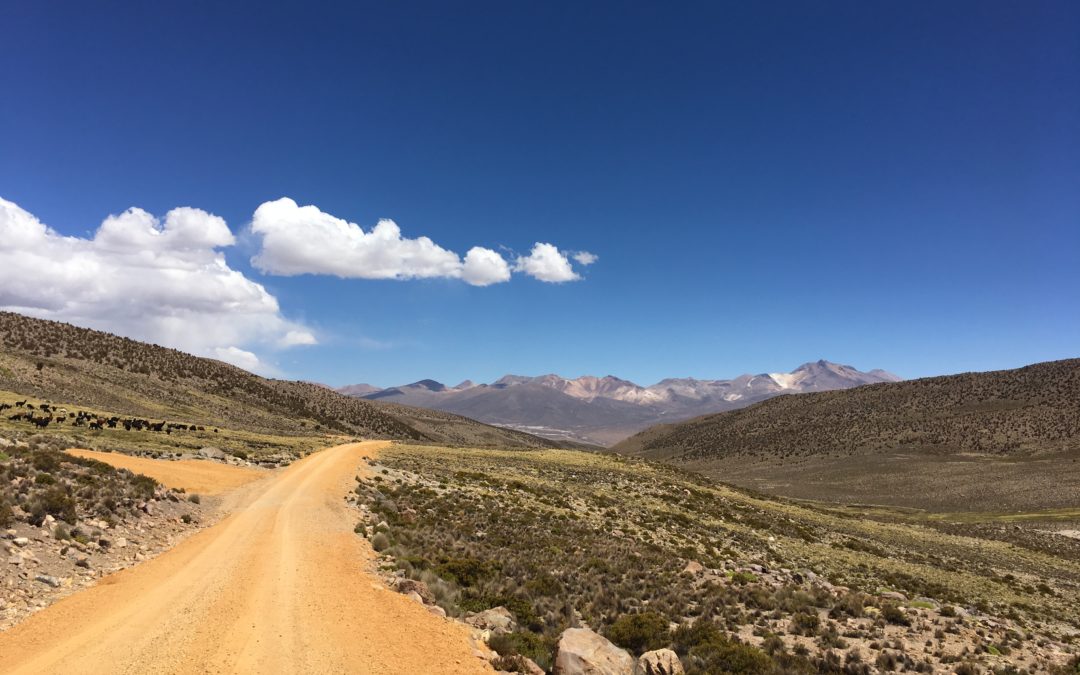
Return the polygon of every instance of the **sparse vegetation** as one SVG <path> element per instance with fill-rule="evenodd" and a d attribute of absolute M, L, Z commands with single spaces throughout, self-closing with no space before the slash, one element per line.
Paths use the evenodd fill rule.
<path fill-rule="evenodd" d="M 624 458 L 567 451 L 507 451 L 395 446 L 383 451 L 374 475 L 356 488 L 370 515 L 358 530 L 371 537 L 390 570 L 440 588 L 437 601 L 449 614 L 458 616 L 498 606 L 509 608 L 520 626 L 514 634 L 494 641 L 507 659 L 521 653 L 544 665 L 560 632 L 583 621 L 634 654 L 665 645 L 676 649 L 690 673 L 743 672 L 869 672 L 870 667 L 924 670 L 962 658 L 985 664 L 1006 656 L 980 649 L 975 627 L 1036 663 L 1048 653 L 1039 645 L 1064 639 L 1080 596 L 1080 562 L 984 539 L 954 536 L 924 525 L 866 520 L 819 507 L 764 498 L 678 470 Z M 916 642 L 923 635 L 935 649 L 897 648 L 899 641 Z M 990 567 L 1013 574 L 1014 583 L 997 582 Z M 1039 592 L 1038 582 L 1054 586 L 1057 596 Z M 886 599 L 885 592 L 911 597 L 908 602 Z"/>

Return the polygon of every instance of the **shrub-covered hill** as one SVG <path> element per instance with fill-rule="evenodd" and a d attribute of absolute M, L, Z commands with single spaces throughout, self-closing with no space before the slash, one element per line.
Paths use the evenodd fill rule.
<path fill-rule="evenodd" d="M 487 611 L 506 611 L 516 623 L 494 631 L 490 644 L 504 658 L 496 665 L 510 671 L 518 654 L 548 669 L 563 630 L 585 624 L 636 656 L 647 650 L 670 648 L 677 652 L 688 675 L 811 673 L 1075 673 L 1079 648 L 1080 541 L 1047 530 L 1051 525 L 946 524 L 878 515 L 872 509 L 836 508 L 761 496 L 680 469 L 624 457 L 560 450 L 524 452 L 398 445 L 383 450 L 355 490 L 363 517 L 357 528 L 381 555 L 380 567 L 399 592 L 413 593 L 468 621 Z"/>
<path fill-rule="evenodd" d="M 781 396 L 744 409 L 705 416 L 676 424 L 655 426 L 614 446 L 616 452 L 667 461 L 700 463 L 716 459 L 787 460 L 800 457 L 864 455 L 902 450 L 940 454 L 976 453 L 1015 456 L 1080 449 L 1080 358 L 1036 364 L 1013 370 L 963 374 L 870 385 L 847 390 Z"/>
<path fill-rule="evenodd" d="M 554 442 L 444 412 L 358 400 L 310 383 L 263 378 L 228 364 L 101 332 L 0 311 L 0 389 L 17 392 L 33 399 L 108 410 L 117 414 L 274 433 L 337 433 L 425 442 L 513 447 L 554 447 Z"/>

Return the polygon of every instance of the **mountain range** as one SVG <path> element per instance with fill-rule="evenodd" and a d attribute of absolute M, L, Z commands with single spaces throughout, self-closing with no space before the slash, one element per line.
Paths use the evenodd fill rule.
<path fill-rule="evenodd" d="M 411 384 L 382 389 L 366 384 L 349 385 L 338 389 L 340 393 L 372 401 L 390 402 L 451 412 L 492 424 L 513 428 L 549 438 L 572 440 L 604 445 L 612 444 L 650 426 L 743 407 L 779 395 L 851 388 L 867 384 L 900 381 L 899 377 L 879 369 L 863 372 L 849 366 L 822 360 L 804 364 L 789 373 L 746 374 L 729 380 L 702 380 L 691 378 L 670 378 L 646 387 L 611 375 L 603 377 L 585 376 L 571 379 L 552 374 L 537 376 L 507 375 L 489 384 L 476 384 L 468 380 L 452 387 L 428 378 Z"/>

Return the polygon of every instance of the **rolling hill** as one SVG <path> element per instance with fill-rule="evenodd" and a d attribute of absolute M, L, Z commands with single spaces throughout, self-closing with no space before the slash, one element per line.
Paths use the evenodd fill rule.
<path fill-rule="evenodd" d="M 670 378 L 647 387 L 610 375 L 603 377 L 587 376 L 571 379 L 552 374 L 534 377 L 509 374 L 490 384 L 475 384 L 468 380 L 452 388 L 433 380 L 423 380 L 411 384 L 373 391 L 371 385 L 352 385 L 340 388 L 339 392 L 375 401 L 390 401 L 453 412 L 490 423 L 524 430 L 551 438 L 572 439 L 608 445 L 656 423 L 690 418 L 702 414 L 735 409 L 784 393 L 831 390 L 900 379 L 884 371 L 861 372 L 853 367 L 822 361 L 803 364 L 790 373 L 767 373 L 741 376 L 731 380 L 701 380 L 690 378 Z"/>
<path fill-rule="evenodd" d="M 1013 506 L 1076 506 L 1080 487 L 1076 458 L 1080 453 L 1080 358 L 1036 364 L 1013 370 L 943 376 L 834 391 L 776 397 L 744 409 L 705 416 L 676 424 L 654 426 L 616 445 L 612 451 L 694 468 L 734 482 L 801 497 L 870 501 L 916 507 Z"/>
<path fill-rule="evenodd" d="M 101 332 L 0 311 L 0 389 L 39 399 L 97 408 L 122 414 L 273 433 L 312 434 L 332 432 L 368 437 L 440 443 L 521 447 L 552 447 L 556 443 L 529 434 L 487 425 L 455 414 L 354 398 L 313 383 L 266 379 L 225 363 Z"/>

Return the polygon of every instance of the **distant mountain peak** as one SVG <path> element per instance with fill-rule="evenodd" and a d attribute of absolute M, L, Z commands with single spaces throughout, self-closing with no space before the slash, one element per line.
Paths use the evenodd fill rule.
<path fill-rule="evenodd" d="M 862 385 L 900 380 L 896 376 L 881 370 L 862 372 L 852 367 L 822 359 L 803 364 L 789 373 L 765 373 L 742 375 L 730 380 L 702 380 L 694 378 L 667 378 L 647 388 L 613 375 L 567 378 L 554 373 L 532 376 L 507 374 L 490 384 L 477 385 L 468 379 L 453 388 L 431 379 L 359 395 L 374 400 L 392 401 L 464 414 L 487 422 L 531 429 L 550 429 L 553 436 L 610 442 L 659 421 L 673 421 L 697 415 L 734 409 L 779 395 L 850 388 Z"/>
<path fill-rule="evenodd" d="M 445 385 L 437 381 L 430 379 L 424 379 L 406 386 L 414 388 L 421 388 L 436 392 L 441 392 L 447 389 Z"/>

